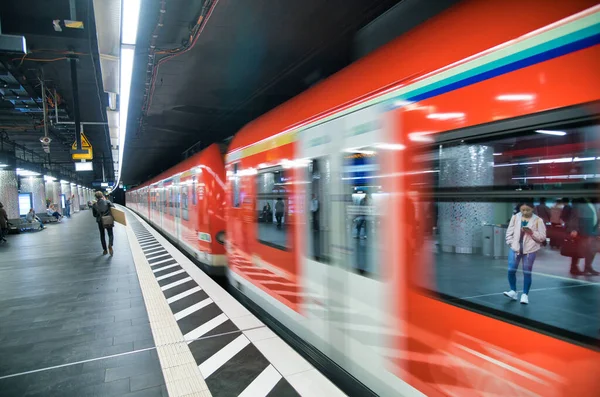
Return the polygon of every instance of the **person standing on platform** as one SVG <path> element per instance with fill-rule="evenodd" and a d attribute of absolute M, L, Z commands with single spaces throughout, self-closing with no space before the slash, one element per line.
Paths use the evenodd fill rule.
<path fill-rule="evenodd" d="M 65 202 L 65 212 L 64 216 L 65 216 L 68 218 L 70 218 L 70 215 L 71 201 L 70 197 L 66 197 Z"/>
<path fill-rule="evenodd" d="M 277 198 L 277 200 L 275 204 L 275 213 L 277 224 L 277 228 L 280 229 L 282 228 L 282 220 L 284 215 L 285 209 L 285 205 L 282 199 L 281 198 Z"/>
<path fill-rule="evenodd" d="M 5 237 L 7 233 L 8 229 L 8 216 L 6 211 L 3 205 L 0 201 L 0 240 L 5 242 L 7 241 Z"/>
<path fill-rule="evenodd" d="M 311 207 L 313 229 L 313 231 L 319 231 L 319 202 L 315 193 L 312 196 Z"/>
<path fill-rule="evenodd" d="M 110 253 L 111 257 L 113 254 L 113 244 L 114 240 L 113 229 L 114 222 L 108 222 L 107 218 L 112 218 L 111 211 L 113 205 L 110 201 L 106 200 L 102 192 L 98 191 L 95 193 L 96 203 L 93 205 L 92 210 L 93 215 L 96 219 L 100 234 L 100 239 L 103 250 L 103 255 Z M 107 246 L 105 238 L 105 230 L 108 234 L 109 239 L 108 250 L 107 252 Z"/>
<path fill-rule="evenodd" d="M 600 242 L 599 238 L 600 234 L 600 217 L 596 206 L 591 200 L 584 198 L 573 200 L 573 211 L 571 212 L 569 222 L 566 226 L 566 231 L 574 241 L 580 253 L 577 257 L 571 257 L 571 262 L 570 273 L 573 275 L 580 275 L 584 274 L 594 276 L 600 275 L 592 266 L 595 256 L 599 249 Z M 584 269 L 582 273 L 578 266 L 580 256 L 584 258 Z"/>
<path fill-rule="evenodd" d="M 523 304 L 529 304 L 528 296 L 532 281 L 532 276 L 531 274 L 537 251 L 540 249 L 541 245 L 546 239 L 546 228 L 542 219 L 534 214 L 534 206 L 531 202 L 519 206 L 520 212 L 512 216 L 506 234 L 506 241 L 510 248 L 508 255 L 508 279 L 510 287 L 510 291 L 504 292 L 504 295 L 514 300 L 517 300 L 516 281 L 516 273 L 520 262 L 523 261 L 524 286 L 520 302 Z"/>

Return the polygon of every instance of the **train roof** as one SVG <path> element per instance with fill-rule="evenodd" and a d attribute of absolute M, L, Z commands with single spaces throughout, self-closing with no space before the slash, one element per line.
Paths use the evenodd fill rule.
<path fill-rule="evenodd" d="M 233 139 L 227 152 L 231 153 L 282 132 L 313 121 L 362 101 L 361 99 L 395 86 L 408 83 L 414 79 L 528 33 L 596 5 L 596 0 L 582 0 L 566 2 L 554 2 L 550 8 L 545 0 L 518 1 L 492 0 L 468 0 L 448 9 L 362 59 L 349 66 L 322 82 L 244 126 Z"/>

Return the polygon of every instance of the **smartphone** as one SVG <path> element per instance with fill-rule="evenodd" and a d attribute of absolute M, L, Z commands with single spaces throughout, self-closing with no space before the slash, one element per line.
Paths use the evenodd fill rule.
<path fill-rule="evenodd" d="M 523 230 L 528 232 L 532 231 L 530 228 L 526 227 L 522 227 Z"/>

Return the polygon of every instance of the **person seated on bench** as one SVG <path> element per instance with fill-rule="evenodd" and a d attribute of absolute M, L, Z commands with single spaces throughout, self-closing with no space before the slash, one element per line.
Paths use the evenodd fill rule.
<path fill-rule="evenodd" d="M 35 211 L 32 207 L 26 216 L 26 221 L 29 223 L 39 222 L 40 227 L 43 231 L 44 227 L 43 222 L 36 216 Z"/>
<path fill-rule="evenodd" d="M 47 210 L 47 214 L 56 218 L 59 223 L 60 221 L 60 220 L 62 217 L 62 215 L 58 212 L 56 210 L 54 206 L 55 205 L 50 205 L 50 206 Z"/>

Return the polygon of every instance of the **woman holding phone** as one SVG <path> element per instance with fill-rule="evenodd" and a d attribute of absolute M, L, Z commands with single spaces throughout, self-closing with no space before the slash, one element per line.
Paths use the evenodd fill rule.
<path fill-rule="evenodd" d="M 506 240 L 510 248 L 508 256 L 508 279 L 510 287 L 510 291 L 504 292 L 504 295 L 516 301 L 518 297 L 516 290 L 516 273 L 520 262 L 523 261 L 524 286 L 520 302 L 523 304 L 529 304 L 528 296 L 532 281 L 531 274 L 537 251 L 546 240 L 546 228 L 544 222 L 541 218 L 534 214 L 534 206 L 532 202 L 519 205 L 519 212 L 512 216 L 506 234 Z"/>

